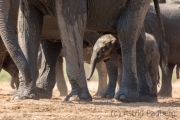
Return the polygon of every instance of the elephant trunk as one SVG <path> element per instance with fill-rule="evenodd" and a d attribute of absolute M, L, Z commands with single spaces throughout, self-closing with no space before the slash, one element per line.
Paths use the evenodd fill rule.
<path fill-rule="evenodd" d="M 29 66 L 27 61 L 18 43 L 18 40 L 14 30 L 13 27 L 10 15 L 10 0 L 0 0 L 0 34 L 5 45 L 10 55 L 15 63 L 22 74 L 26 76 L 22 76 L 26 78 L 26 84 L 27 84 L 31 81 L 30 72 Z"/>
<path fill-rule="evenodd" d="M 97 53 L 93 53 L 91 58 L 90 65 L 90 69 L 89 76 L 88 74 L 87 81 L 88 79 L 89 81 L 92 76 L 94 72 L 97 60 Z"/>

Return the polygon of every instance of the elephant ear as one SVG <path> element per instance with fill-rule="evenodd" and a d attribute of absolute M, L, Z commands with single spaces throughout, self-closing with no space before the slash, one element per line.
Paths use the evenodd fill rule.
<path fill-rule="evenodd" d="M 159 23 L 157 16 L 155 12 L 155 9 L 152 4 L 151 4 L 145 18 L 144 24 L 145 28 L 145 31 L 150 34 L 154 34 L 153 33 L 157 31 L 155 30 L 158 30 L 160 26 Z"/>

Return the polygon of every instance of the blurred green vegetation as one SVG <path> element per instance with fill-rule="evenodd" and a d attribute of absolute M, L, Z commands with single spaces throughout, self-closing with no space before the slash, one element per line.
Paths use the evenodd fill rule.
<path fill-rule="evenodd" d="M 1 70 L 0 75 L 0 81 L 6 81 L 10 80 L 11 76 L 10 77 L 9 73 L 5 72 L 7 71 Z"/>

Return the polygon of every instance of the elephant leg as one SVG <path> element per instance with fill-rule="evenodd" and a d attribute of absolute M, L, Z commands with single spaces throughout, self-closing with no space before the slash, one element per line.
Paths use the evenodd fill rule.
<path fill-rule="evenodd" d="M 108 73 L 109 78 L 109 82 L 107 87 L 103 93 L 102 93 L 101 97 L 104 98 L 114 98 L 117 81 L 118 73 L 118 67 L 116 61 L 115 61 L 111 59 L 110 60 L 106 62 L 106 66 Z"/>
<path fill-rule="evenodd" d="M 32 80 L 30 70 L 30 68 L 28 64 L 27 60 L 24 55 L 22 51 L 19 46 L 17 37 L 13 28 L 13 26 L 10 13 L 10 0 L 1 0 L 0 5 L 0 25 L 1 23 L 0 32 L 1 36 L 5 46 L 6 46 L 7 50 L 15 63 L 17 66 L 19 70 L 22 75 L 23 79 L 21 80 L 24 85 L 29 85 L 29 84 Z M 32 94 L 27 95 L 32 98 L 34 95 Z M 3 48 L 1 45 L 1 49 Z M 27 90 L 23 91 L 26 92 L 26 91 Z M 4 50 L 6 50 L 5 48 Z M 3 52 L 2 50 L 1 52 Z"/>
<path fill-rule="evenodd" d="M 39 48 L 37 60 L 37 63 L 38 69 L 41 69 L 41 65 L 42 57 L 42 53 L 41 48 Z"/>
<path fill-rule="evenodd" d="M 122 67 L 122 61 L 120 61 L 122 60 L 118 61 L 118 72 L 117 85 L 116 90 L 119 90 L 121 85 L 122 79 L 122 70 L 123 72 Z"/>
<path fill-rule="evenodd" d="M 19 71 L 17 67 L 14 62 L 10 56 L 9 54 L 5 59 L 3 63 L 3 64 L 2 68 L 10 74 L 12 78 L 11 77 L 10 85 L 11 87 L 15 89 L 14 83 L 16 85 L 16 89 L 20 88 L 19 87 Z"/>
<path fill-rule="evenodd" d="M 83 52 L 83 37 L 86 25 L 86 17 L 87 7 L 86 9 L 87 4 L 86 1 L 78 0 L 75 2 L 78 4 L 73 4 L 75 3 L 70 0 L 62 1 L 64 0 L 55 0 L 57 16 L 58 20 L 59 28 L 61 35 L 62 45 L 64 54 L 66 61 L 66 69 L 67 73 L 72 89 L 71 93 L 65 98 L 65 101 L 68 101 L 71 97 L 76 96 L 77 96 L 80 101 L 92 101 L 92 98 L 87 87 L 87 83 L 86 80 L 84 67 Z"/>
<path fill-rule="evenodd" d="M 157 95 L 157 84 L 159 81 L 159 68 L 160 56 L 158 47 L 156 43 L 156 39 L 155 41 L 154 38 L 150 37 L 146 32 L 146 44 L 145 42 L 146 46 L 145 50 L 146 52 L 146 59 L 148 67 L 149 72 L 152 82 L 153 86 L 152 91 L 152 95 L 153 93 L 156 97 Z"/>
<path fill-rule="evenodd" d="M 100 96 L 105 88 L 107 87 L 107 71 L 105 65 L 106 64 L 102 61 L 96 64 L 96 68 L 98 73 L 98 78 L 99 82 L 98 85 L 98 89 L 95 95 L 96 96 Z"/>
<path fill-rule="evenodd" d="M 5 47 L 3 42 L 0 36 L 0 71 L 2 69 L 3 65 L 3 63 L 8 54 L 6 47 Z"/>
<path fill-rule="evenodd" d="M 60 96 L 66 96 L 68 92 L 67 85 L 64 77 L 63 68 L 63 59 L 60 55 L 57 60 L 56 67 L 56 79 L 57 87 L 60 92 Z"/>
<path fill-rule="evenodd" d="M 175 64 L 169 63 L 168 64 L 169 71 L 166 77 L 166 75 L 165 75 L 163 71 L 162 72 L 162 83 L 161 88 L 158 94 L 159 96 L 164 97 L 172 97 L 172 85 L 171 81 L 174 67 L 175 67 Z"/>
<path fill-rule="evenodd" d="M 20 46 L 28 62 L 28 64 L 30 68 L 31 78 L 33 80 L 28 83 L 25 84 L 24 80 L 23 73 L 20 72 L 20 85 L 18 90 L 13 96 L 18 99 L 25 99 L 32 98 L 37 99 L 39 98 L 37 94 L 36 93 L 36 81 L 38 77 L 39 72 L 38 71 L 37 62 L 37 58 L 40 41 L 40 37 L 42 30 L 43 16 L 41 12 L 37 9 L 38 8 L 31 3 L 33 2 L 30 2 L 26 0 L 27 1 L 20 1 L 20 5 L 18 17 L 18 38 Z"/>
<path fill-rule="evenodd" d="M 144 27 L 141 31 L 140 37 L 139 38 L 137 42 L 137 65 L 138 85 L 138 89 L 139 97 L 140 95 L 139 101 L 146 101 L 150 102 L 157 101 L 157 92 L 153 92 L 153 83 L 149 73 L 148 65 L 146 59 L 145 43 L 146 39 L 144 29 Z"/>
<path fill-rule="evenodd" d="M 127 5 L 127 6 L 121 15 L 119 19 L 118 26 L 118 38 L 120 41 L 122 57 L 123 69 L 122 83 L 120 88 L 118 92 L 116 93 L 115 98 L 123 102 L 128 102 L 143 101 L 147 101 L 150 99 L 143 99 L 148 97 L 146 96 L 149 95 L 149 86 L 146 84 L 144 85 L 146 89 L 144 90 L 145 94 L 142 94 L 141 91 L 143 92 L 141 84 L 142 81 L 144 83 L 148 81 L 149 81 L 149 77 L 145 77 L 140 80 L 138 80 L 137 76 L 137 72 L 136 55 L 140 53 L 136 53 L 136 44 L 142 29 L 144 19 L 148 9 L 150 2 L 150 0 L 130 0 Z M 141 69 L 148 70 L 147 67 L 145 60 L 145 57 L 141 58 L 144 59 L 141 66 L 142 67 Z M 138 83 L 138 88 L 137 85 L 137 81 L 141 83 Z"/>
<path fill-rule="evenodd" d="M 55 77 L 55 72 L 56 62 L 59 55 L 62 47 L 61 42 L 53 42 L 46 40 L 42 40 L 41 43 L 42 56 L 41 69 L 38 80 L 37 80 L 36 84 L 38 93 L 41 99 L 42 98 L 51 98 L 52 96 L 52 92 L 56 82 Z"/>

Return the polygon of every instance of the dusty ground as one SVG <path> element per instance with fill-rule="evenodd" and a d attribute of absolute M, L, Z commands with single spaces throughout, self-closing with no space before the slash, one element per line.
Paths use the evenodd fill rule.
<path fill-rule="evenodd" d="M 159 98 L 159 103 L 122 103 L 115 100 L 102 99 L 93 97 L 93 102 L 89 103 L 67 102 L 63 102 L 64 97 L 59 97 L 59 93 L 56 87 L 54 90 L 53 98 L 49 100 L 50 99 L 32 100 L 12 100 L 8 93 L 13 90 L 9 86 L 9 82 L 0 82 L 0 119 L 6 120 L 13 119 L 21 119 L 25 120 L 30 119 L 34 120 L 39 119 L 43 120 L 48 119 L 52 120 L 56 119 L 60 120 L 61 119 L 66 120 L 64 119 L 71 120 L 78 120 L 82 119 L 86 120 L 90 119 L 94 120 L 99 119 L 106 120 L 112 119 L 114 120 L 119 119 L 123 120 L 128 120 L 135 119 L 133 120 L 144 119 L 159 119 L 157 120 L 164 119 L 179 119 L 180 115 L 180 81 L 173 84 L 173 98 L 163 98 L 165 99 Z M 97 83 L 91 82 L 88 85 L 92 95 L 95 93 L 97 87 Z"/>

